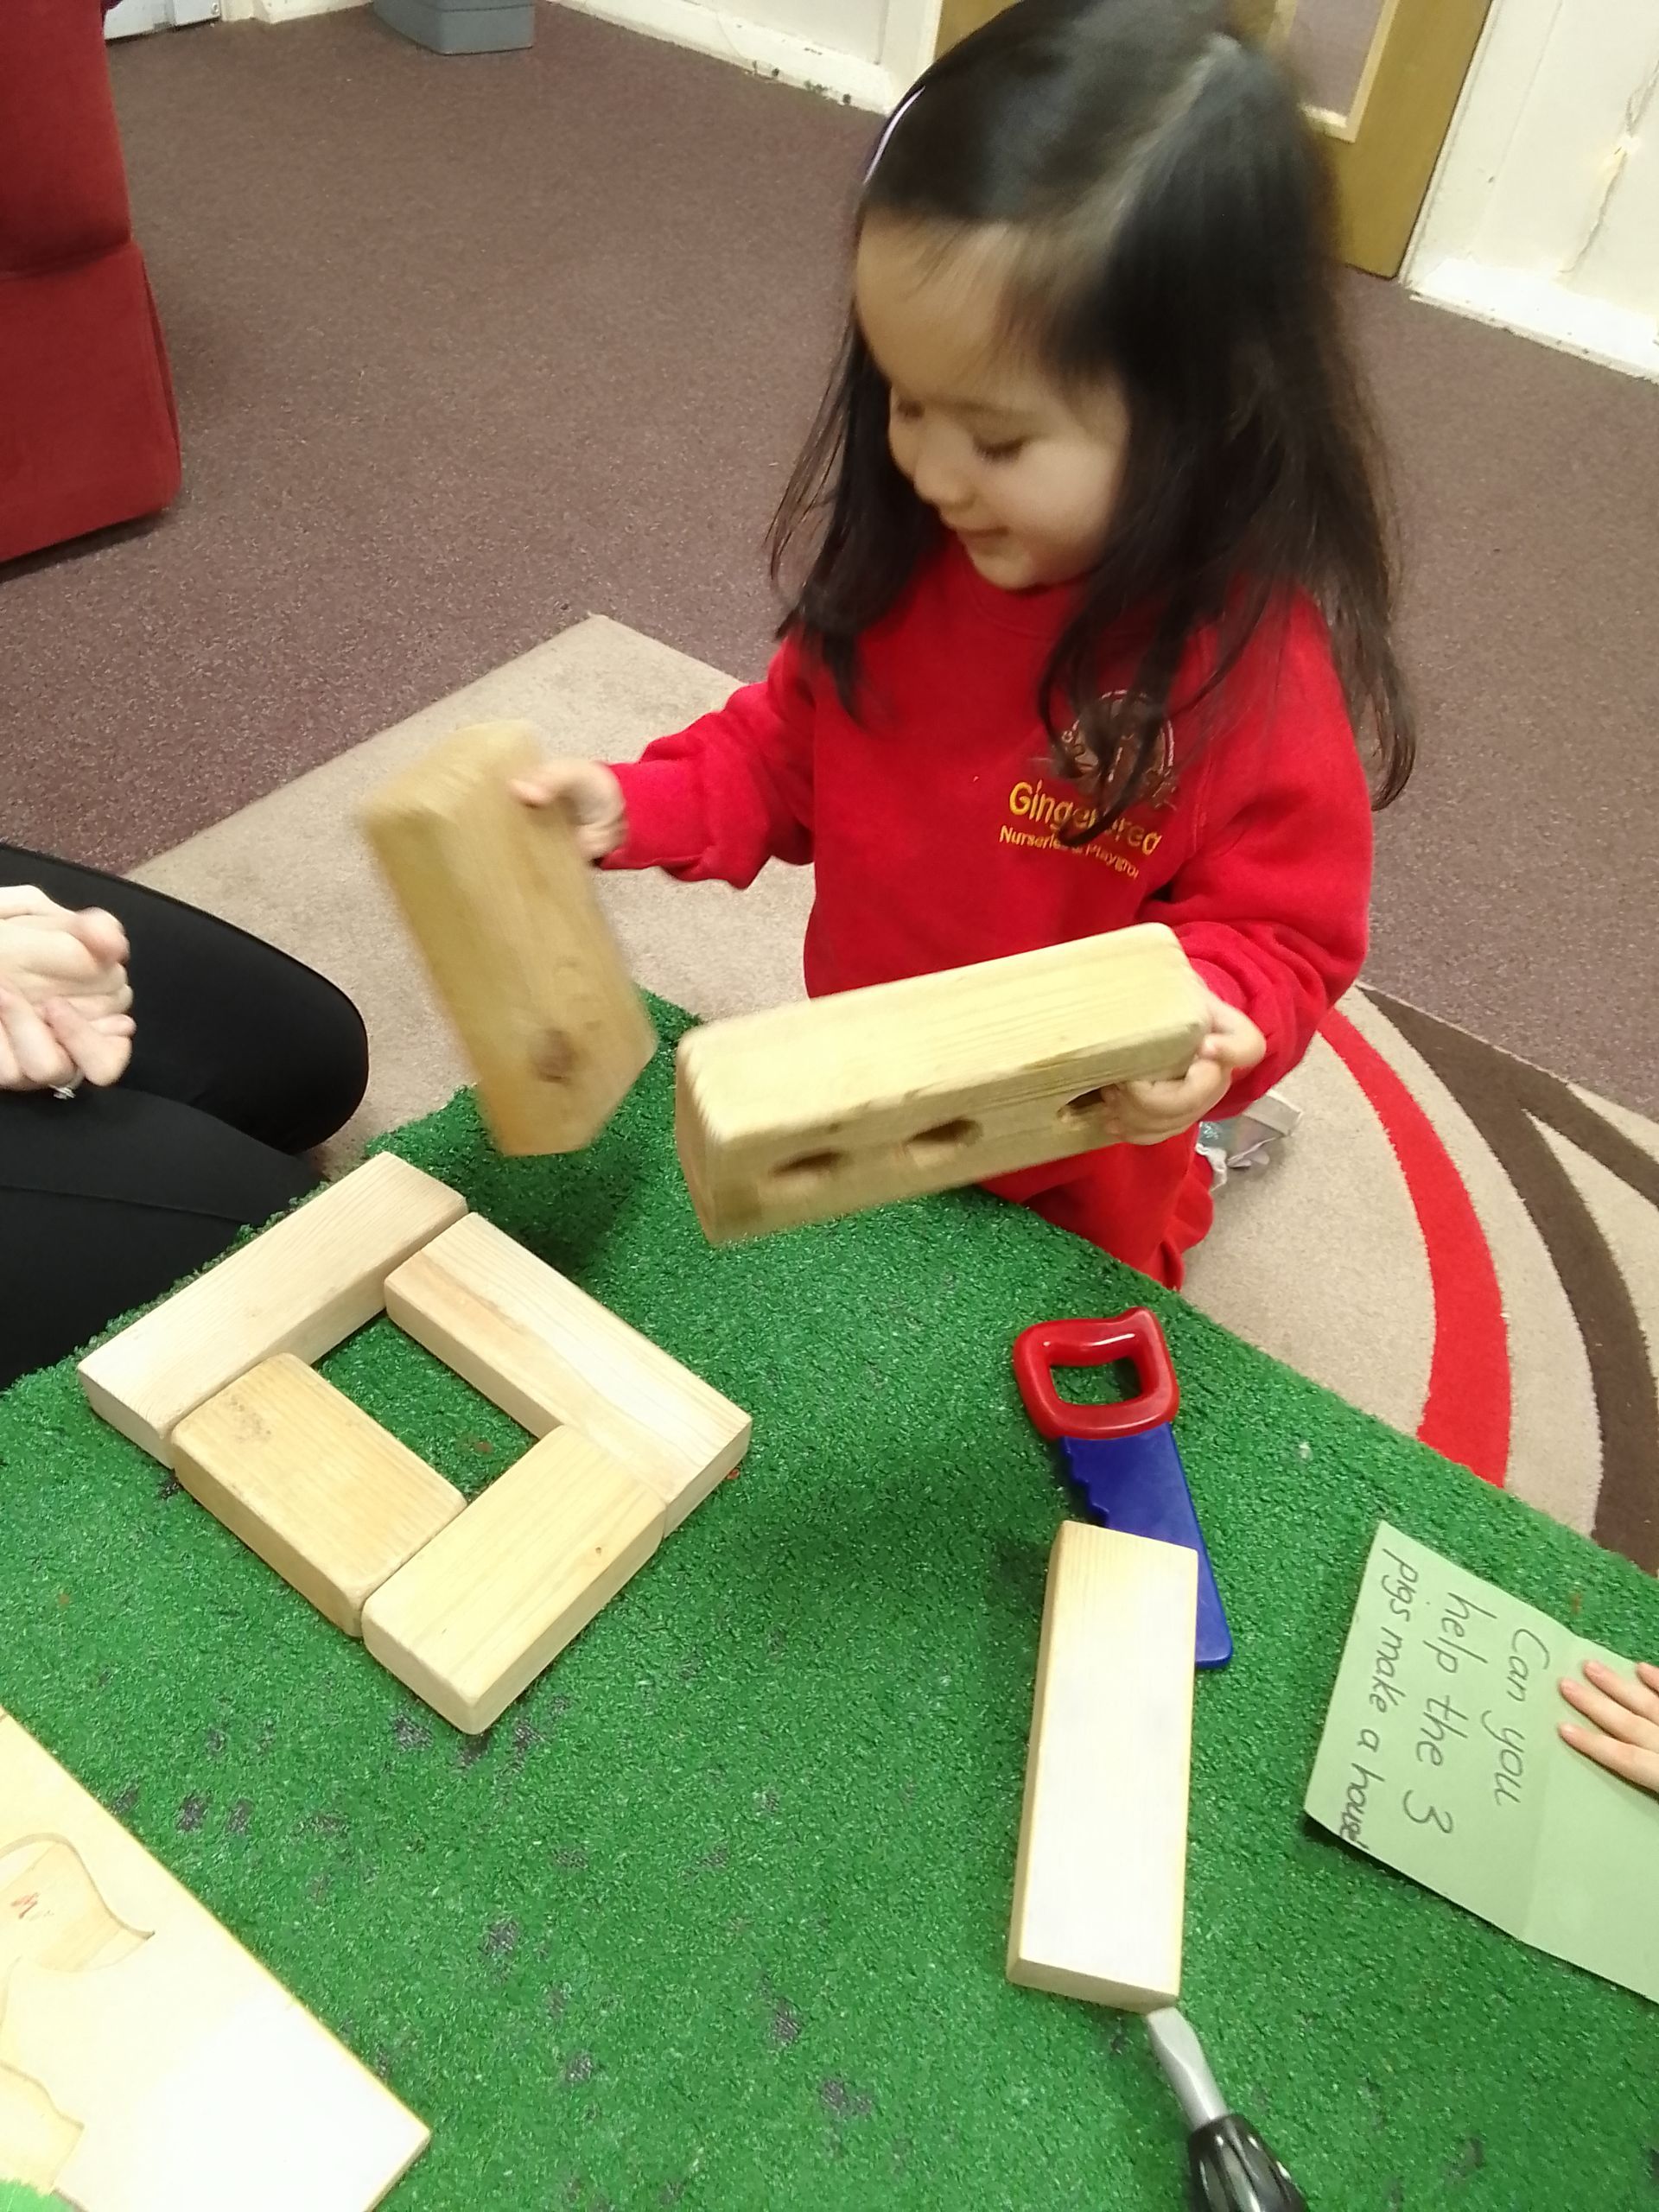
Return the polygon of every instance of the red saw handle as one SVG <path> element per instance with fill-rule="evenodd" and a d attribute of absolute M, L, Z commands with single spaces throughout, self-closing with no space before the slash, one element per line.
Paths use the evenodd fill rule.
<path fill-rule="evenodd" d="M 1029 1326 L 1015 1341 L 1013 1357 L 1018 1387 L 1030 1418 L 1041 1433 L 1052 1440 L 1077 1439 L 1104 1440 L 1139 1434 L 1173 1421 L 1179 1406 L 1179 1388 L 1163 1335 L 1156 1318 L 1143 1306 L 1106 1319 L 1061 1319 Z M 1054 1383 L 1054 1368 L 1101 1366 L 1123 1359 L 1133 1362 L 1139 1385 L 1137 1395 L 1119 1402 L 1083 1404 L 1061 1397 Z"/>

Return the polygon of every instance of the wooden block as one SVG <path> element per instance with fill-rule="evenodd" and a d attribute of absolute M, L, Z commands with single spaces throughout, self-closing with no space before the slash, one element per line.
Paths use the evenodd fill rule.
<path fill-rule="evenodd" d="M 426 2127 L 283 1990 L 14 1719 L 0 1713 L 0 2177 L 26 2180 L 90 2212 L 365 2212 L 383 2198 L 429 2141 Z"/>
<path fill-rule="evenodd" d="M 484 1731 L 593 1618 L 654 1551 L 665 1528 L 661 1502 L 597 1445 L 571 1429 L 560 1429 L 534 1446 L 366 1601 L 363 1614 L 364 1643 L 378 1660 L 455 1727 L 471 1734 Z"/>
<path fill-rule="evenodd" d="M 531 725 L 496 722 L 461 730 L 368 801 L 362 812 L 364 828 L 475 1072 L 479 1105 L 499 1150 L 512 1155 L 578 1149 L 596 1136 L 652 1054 L 656 1035 L 598 904 L 591 868 L 579 851 L 569 817 L 559 807 L 531 811 L 511 796 L 510 780 L 537 766 L 541 752 Z"/>
<path fill-rule="evenodd" d="M 1185 1071 L 1208 1026 L 1205 992 L 1171 931 L 1154 923 L 976 965 L 783 1007 L 691 1030 L 677 1054 L 677 1136 L 688 1189 L 710 1240 L 728 1241 L 975 1181 L 1086 1151 L 1108 1141 L 1103 1090 L 1132 1078 L 1174 1077 Z"/>
<path fill-rule="evenodd" d="M 1197 1594 L 1197 1558 L 1192 1550 L 1076 1522 L 1063 1523 L 1051 1554 L 1006 1970 L 1013 1981 L 1136 2012 L 1175 2003 L 1180 1983 Z"/>
<path fill-rule="evenodd" d="M 668 1528 L 676 1527 L 743 1456 L 752 1433 L 749 1417 L 648 1339 L 489 1222 L 470 1214 L 396 1271 L 386 1285 L 387 1313 L 395 1322 L 537 1437 L 566 1423 L 592 1437 L 656 1494 L 666 1510 Z"/>
<path fill-rule="evenodd" d="M 462 1494 L 305 1363 L 285 1353 L 249 1371 L 180 1422 L 170 1440 L 170 1462 L 182 1486 L 348 1636 L 358 1636 L 365 1599 L 465 1507 Z"/>
<path fill-rule="evenodd" d="M 312 1361 L 381 1311 L 385 1278 L 398 1264 L 467 1211 L 460 1195 L 394 1155 L 383 1153 L 316 1195 L 81 1360 L 78 1373 L 95 1411 L 159 1459 L 167 1459 L 166 1439 L 180 1420 L 257 1363 L 284 1351 Z"/>

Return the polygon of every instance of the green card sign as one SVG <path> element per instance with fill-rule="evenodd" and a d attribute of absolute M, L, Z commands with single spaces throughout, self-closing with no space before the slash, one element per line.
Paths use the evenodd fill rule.
<path fill-rule="evenodd" d="M 1525 1942 L 1659 2001 L 1659 1800 L 1608 1773 L 1562 1743 L 1555 1730 L 1568 1713 L 1556 1686 L 1592 1656 L 1630 1674 L 1630 1662 L 1570 1633 L 1550 1618 L 1473 1576 L 1385 1522 L 1374 1539 L 1306 1799 L 1306 1814 L 1347 1841 Z"/>

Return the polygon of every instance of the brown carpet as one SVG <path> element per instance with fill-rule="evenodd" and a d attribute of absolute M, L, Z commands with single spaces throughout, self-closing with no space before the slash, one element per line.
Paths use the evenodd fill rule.
<path fill-rule="evenodd" d="M 839 312 L 841 235 L 869 119 L 554 7 L 529 54 L 446 61 L 397 40 L 362 10 L 280 29 L 215 26 L 124 43 L 111 56 L 137 209 L 177 370 L 187 460 L 185 499 L 159 528 L 24 565 L 4 578 L 0 678 L 6 714 L 0 834 L 124 868 L 161 850 L 594 610 L 744 675 L 761 665 L 771 617 L 756 543 L 816 391 Z M 1409 798 L 1382 826 L 1372 978 L 1403 997 L 1649 1113 L 1659 1109 L 1659 1065 L 1651 1048 L 1653 827 L 1659 807 L 1659 658 L 1653 651 L 1659 474 L 1659 391 L 1409 302 L 1397 288 L 1353 279 L 1353 307 L 1400 462 L 1413 567 L 1403 636 L 1424 709 L 1424 766 Z"/>
<path fill-rule="evenodd" d="M 1287 1087 L 1306 1118 L 1273 1167 L 1231 1180 L 1189 1277 L 1192 1301 L 1250 1341 L 1653 1570 L 1659 1557 L 1659 1126 L 1581 1095 L 1457 1029 L 1375 995 L 1356 990 Z M 356 801 L 450 729 L 472 720 L 524 716 L 541 725 L 551 749 L 626 758 L 650 734 L 718 702 L 730 679 L 618 624 L 594 618 L 232 817 L 138 871 L 146 880 L 221 912 L 333 974 L 353 993 L 370 1022 L 373 1081 L 364 1114 L 333 1153 L 343 1167 L 371 1135 L 446 1100 L 464 1073 L 353 823 Z M 811 886 L 806 872 L 771 867 L 746 894 L 643 874 L 606 878 L 605 902 L 640 981 L 709 1018 L 798 996 L 800 944 Z"/>

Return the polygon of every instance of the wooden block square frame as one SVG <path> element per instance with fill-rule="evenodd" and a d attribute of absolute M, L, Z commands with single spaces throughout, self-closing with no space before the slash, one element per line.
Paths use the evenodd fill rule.
<path fill-rule="evenodd" d="M 78 1372 L 93 1409 L 161 1461 L 245 1543 L 453 1725 L 471 1733 L 487 1728 L 746 1452 L 749 1416 L 504 1233 L 468 1211 L 460 1194 L 392 1154 L 379 1155 L 307 1202 L 85 1357 Z M 309 1365 L 381 1311 L 541 1440 L 471 1503 L 311 1370 Z"/>

